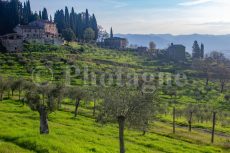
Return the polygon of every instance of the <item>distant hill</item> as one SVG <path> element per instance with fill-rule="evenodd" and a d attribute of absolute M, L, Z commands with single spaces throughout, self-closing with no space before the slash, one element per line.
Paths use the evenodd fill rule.
<path fill-rule="evenodd" d="M 137 34 L 116 34 L 116 36 L 121 37 L 127 38 L 129 42 L 129 44 L 136 44 L 140 46 L 148 46 L 148 45 L 150 41 L 154 41 L 157 45 L 157 47 L 163 49 L 163 48 L 167 48 L 168 45 L 172 43 L 177 44 L 182 44 L 186 46 L 186 50 L 191 53 L 194 40 L 196 40 L 200 43 L 204 43 L 206 53 L 210 52 L 215 50 L 223 52 L 228 56 L 230 57 L 230 35 L 202 35 L 198 34 L 188 35 L 181 35 L 161 34 L 151 34 L 147 35 Z"/>

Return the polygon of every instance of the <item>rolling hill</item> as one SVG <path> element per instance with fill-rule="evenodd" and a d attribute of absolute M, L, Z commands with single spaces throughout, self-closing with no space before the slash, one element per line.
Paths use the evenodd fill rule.
<path fill-rule="evenodd" d="M 135 44 L 139 46 L 148 46 L 148 45 L 150 41 L 154 41 L 157 45 L 157 47 L 162 49 L 167 47 L 170 43 L 178 44 L 182 44 L 186 46 L 186 50 L 191 53 L 192 47 L 194 40 L 196 40 L 201 43 L 201 42 L 204 43 L 205 47 L 206 53 L 216 50 L 218 51 L 222 51 L 224 53 L 229 57 L 230 57 L 230 35 L 202 35 L 198 34 L 186 35 L 181 35 L 161 34 L 151 34 L 147 35 L 141 34 L 116 34 L 116 36 L 127 38 L 129 42 L 129 44 Z"/>

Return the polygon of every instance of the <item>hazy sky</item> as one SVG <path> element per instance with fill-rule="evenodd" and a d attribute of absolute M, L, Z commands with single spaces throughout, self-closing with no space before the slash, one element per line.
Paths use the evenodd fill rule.
<path fill-rule="evenodd" d="M 53 14 L 55 10 L 63 8 L 66 6 L 73 6 L 77 12 L 81 12 L 88 8 L 91 13 L 95 13 L 99 24 L 101 25 L 109 31 L 109 29 L 112 25 L 115 33 L 150 34 L 148 33 L 161 34 L 169 33 L 174 34 L 190 34 L 194 33 L 209 34 L 225 34 L 230 33 L 230 0 L 31 0 L 32 10 L 38 10 L 43 8 L 44 6 L 48 9 L 49 13 Z"/>

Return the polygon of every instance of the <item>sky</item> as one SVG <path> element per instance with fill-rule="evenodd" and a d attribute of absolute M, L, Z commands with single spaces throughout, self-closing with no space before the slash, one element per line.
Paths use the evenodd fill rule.
<path fill-rule="evenodd" d="M 192 34 L 196 33 L 201 34 L 212 34 L 216 35 L 223 34 L 230 34 L 230 0 L 30 0 L 31 4 L 33 10 L 40 10 L 44 7 L 47 8 L 49 13 L 53 15 L 55 10 L 64 8 L 66 5 L 70 8 L 73 6 L 77 12 L 81 12 L 88 8 L 90 13 L 94 13 L 98 21 L 98 24 L 104 27 L 108 32 L 111 26 L 113 27 L 114 33 L 129 34 L 172 34 L 176 35 L 183 34 Z"/>

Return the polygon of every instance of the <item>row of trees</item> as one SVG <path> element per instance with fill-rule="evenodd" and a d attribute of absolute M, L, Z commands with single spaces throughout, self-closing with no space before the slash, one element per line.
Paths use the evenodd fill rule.
<path fill-rule="evenodd" d="M 54 17 L 54 22 L 57 23 L 57 26 L 59 33 L 63 33 L 64 30 L 68 29 L 68 31 L 72 31 L 77 39 L 82 40 L 88 40 L 86 41 L 93 40 L 97 40 L 98 38 L 98 27 L 96 18 L 94 14 L 91 16 L 88 11 L 88 9 L 86 9 L 86 12 L 80 13 L 76 13 L 74 9 L 75 8 L 72 8 L 70 14 L 67 7 L 65 7 L 65 11 L 61 9 L 62 10 L 57 10 Z"/>
<path fill-rule="evenodd" d="M 215 80 L 213 81 L 219 82 L 220 86 L 220 92 L 223 93 L 225 89 L 226 84 L 229 82 L 230 74 L 230 70 L 229 65 L 230 61 L 226 58 L 225 58 L 224 54 L 216 51 L 212 52 L 203 59 L 197 59 L 193 61 L 193 68 L 195 68 L 197 70 L 199 77 L 204 77 L 206 80 L 206 86 L 210 86 L 209 85 L 210 80 Z"/>
<path fill-rule="evenodd" d="M 33 111 L 37 111 L 40 116 L 40 134 L 49 134 L 48 117 L 49 113 L 61 108 L 63 98 L 68 98 L 75 101 L 74 117 L 77 117 L 78 111 L 79 106 L 82 101 L 86 102 L 90 101 L 94 102 L 93 114 L 96 115 L 96 107 L 97 109 L 97 121 L 102 123 L 111 122 L 117 122 L 119 126 L 119 132 L 120 152 L 125 153 L 124 134 L 124 130 L 126 125 L 136 128 L 141 129 L 145 133 L 148 125 L 157 109 L 156 108 L 158 103 L 157 92 L 151 93 L 143 93 L 139 87 L 129 87 L 125 86 L 119 87 L 115 86 L 109 87 L 100 87 L 100 89 L 97 87 L 66 87 L 61 84 L 55 84 L 49 85 L 37 86 L 29 80 L 20 79 L 16 80 L 11 78 L 5 79 L 1 77 L 0 80 L 0 93 L 1 97 L 0 101 L 2 101 L 4 94 L 8 93 L 8 99 L 12 96 L 14 91 L 18 91 L 19 100 L 22 102 L 27 104 Z M 100 105 L 97 106 L 97 101 L 100 101 Z"/>

